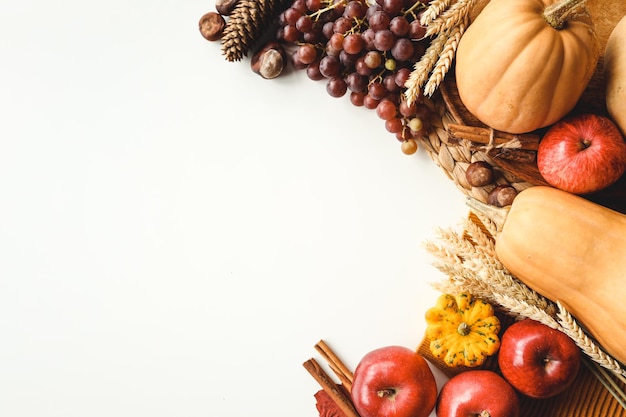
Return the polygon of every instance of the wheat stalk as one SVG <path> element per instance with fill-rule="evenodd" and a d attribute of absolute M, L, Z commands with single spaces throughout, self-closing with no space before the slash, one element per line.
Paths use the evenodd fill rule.
<path fill-rule="evenodd" d="M 411 104 L 417 100 L 421 96 L 420 91 L 422 87 L 428 79 L 431 72 L 438 60 L 439 56 L 444 49 L 447 39 L 446 35 L 440 35 L 433 39 L 419 61 L 415 63 L 410 75 L 405 84 L 406 89 L 405 94 L 408 103 Z"/>
<path fill-rule="evenodd" d="M 435 19 L 443 13 L 451 4 L 453 0 L 431 0 L 428 7 L 424 11 L 421 16 L 420 21 L 421 25 L 427 26 Z"/>
<path fill-rule="evenodd" d="M 420 23 L 427 26 L 426 36 L 434 37 L 429 46 L 419 61 L 415 63 L 414 67 L 405 85 L 406 89 L 405 96 L 409 104 L 417 100 L 420 95 L 420 91 L 424 86 L 424 96 L 432 96 L 449 70 L 456 53 L 459 42 L 469 23 L 469 16 L 472 9 L 475 4 L 475 0 L 432 0 L 420 19 Z"/>
<path fill-rule="evenodd" d="M 469 15 L 472 9 L 475 4 L 475 0 L 458 0 L 445 10 L 444 10 L 435 18 L 431 20 L 427 27 L 426 36 L 430 36 L 447 31 L 462 24 L 466 24 L 469 20 Z"/>
<path fill-rule="evenodd" d="M 435 65 L 429 78 L 424 87 L 424 95 L 431 97 L 432 95 L 440 84 L 450 68 L 453 60 L 455 56 L 458 44 L 466 28 L 466 23 L 461 23 L 457 26 L 455 26 L 446 31 L 446 39 L 441 53 Z"/>

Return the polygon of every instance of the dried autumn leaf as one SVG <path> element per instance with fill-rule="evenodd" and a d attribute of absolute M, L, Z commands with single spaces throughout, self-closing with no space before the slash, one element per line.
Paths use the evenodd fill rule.
<path fill-rule="evenodd" d="M 345 413 L 342 411 L 324 390 L 320 390 L 313 396 L 317 399 L 316 407 L 319 413 L 320 417 L 346 417 Z"/>

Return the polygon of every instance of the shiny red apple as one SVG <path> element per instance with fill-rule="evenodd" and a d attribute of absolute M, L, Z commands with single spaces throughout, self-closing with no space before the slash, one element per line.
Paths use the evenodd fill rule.
<path fill-rule="evenodd" d="M 497 373 L 487 370 L 472 370 L 462 372 L 453 377 L 444 384 L 438 398 L 436 409 L 436 417 L 518 417 L 520 412 L 520 405 L 518 396 L 514 389 Z"/>
<path fill-rule="evenodd" d="M 571 338 L 561 332 L 529 318 L 515 323 L 506 329 L 501 338 L 501 344 L 498 356 L 498 363 L 503 377 L 519 392 L 529 397 L 542 399 L 552 397 L 565 391 L 574 381 L 580 368 L 581 360 L 580 350 Z"/>
<path fill-rule="evenodd" d="M 437 387 L 435 378 L 426 360 L 417 352 L 408 348 L 400 346 L 388 346 L 371 351 L 364 356 L 355 368 L 351 395 L 355 408 L 361 417 L 427 417 L 435 407 L 437 396 Z"/>
<path fill-rule="evenodd" d="M 614 122 L 609 118 L 592 114 L 583 114 L 570 117 L 554 124 L 541 139 L 537 153 L 537 167 L 542 176 L 550 185 L 574 194 L 587 194 L 604 189 L 618 180 L 626 170 L 626 142 Z"/>

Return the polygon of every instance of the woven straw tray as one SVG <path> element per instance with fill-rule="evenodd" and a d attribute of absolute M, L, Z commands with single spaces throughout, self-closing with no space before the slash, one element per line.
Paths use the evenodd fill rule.
<path fill-rule="evenodd" d="M 481 156 L 479 151 L 477 155 L 472 155 L 472 160 L 481 159 L 486 159 L 496 167 L 500 168 L 504 177 L 502 181 L 511 183 L 519 189 L 534 185 L 547 185 L 538 170 L 535 161 L 527 162 L 521 162 L 497 157 L 495 153 L 488 153 Z M 463 105 L 459 98 L 454 75 L 454 68 L 451 69 L 438 89 L 445 108 L 446 113 L 442 126 L 445 131 L 447 123 L 451 123 L 488 128 L 474 117 Z M 622 16 L 626 15 L 626 0 L 587 0 L 587 7 L 592 17 L 603 51 L 610 33 Z M 603 60 L 601 56 L 595 73 L 577 106 L 572 113 L 588 112 L 598 114 L 606 115 L 606 110 L 604 94 Z M 616 183 L 604 190 L 584 197 L 590 200 L 626 214 L 626 175 Z M 464 183 L 459 173 L 454 173 L 454 178 L 469 195 L 473 192 L 468 185 Z M 490 0 L 478 0 L 472 14 L 476 16 Z M 440 131 L 439 137 L 445 144 L 447 141 Z M 542 131 L 536 131 L 537 135 L 541 136 Z"/>

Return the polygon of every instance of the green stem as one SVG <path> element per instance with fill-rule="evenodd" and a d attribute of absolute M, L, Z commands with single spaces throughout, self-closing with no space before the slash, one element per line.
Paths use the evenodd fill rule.
<path fill-rule="evenodd" d="M 570 17 L 580 9 L 584 7 L 586 0 L 561 0 L 547 7 L 544 11 L 543 16 L 547 23 L 555 29 L 560 31 L 564 27 Z"/>

